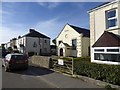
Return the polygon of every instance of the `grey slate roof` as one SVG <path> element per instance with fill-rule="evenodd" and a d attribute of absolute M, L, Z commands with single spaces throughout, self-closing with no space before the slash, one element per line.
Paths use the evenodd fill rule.
<path fill-rule="evenodd" d="M 82 28 L 75 26 L 69 24 L 69 26 L 70 26 L 76 31 L 79 33 L 82 33 L 84 37 L 90 37 L 90 30 L 83 28 Z"/>
<path fill-rule="evenodd" d="M 37 37 L 42 38 L 46 38 L 50 39 L 50 38 L 34 30 L 30 30 L 32 31 L 27 34 L 23 36 L 24 38 L 24 36 L 29 37 Z"/>

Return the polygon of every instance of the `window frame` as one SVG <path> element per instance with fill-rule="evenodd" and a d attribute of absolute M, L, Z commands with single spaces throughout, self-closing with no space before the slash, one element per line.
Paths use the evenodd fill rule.
<path fill-rule="evenodd" d="M 118 8 L 113 8 L 113 9 L 105 11 L 106 21 L 106 29 L 113 29 L 118 27 Z M 108 17 L 108 13 L 112 11 L 115 10 L 116 12 L 116 16 L 114 17 Z M 116 26 L 115 26 L 110 27 L 109 25 L 109 21 L 112 20 L 116 20 Z"/>
<path fill-rule="evenodd" d="M 77 40 L 76 38 L 74 39 L 72 39 L 72 50 L 77 50 Z M 76 45 L 73 44 L 73 40 L 75 40 L 76 41 Z M 73 45 L 74 45 L 74 46 L 73 47 Z"/>
<path fill-rule="evenodd" d="M 107 56 L 108 55 L 109 56 L 109 55 L 118 55 L 119 56 L 120 55 L 120 47 L 94 47 L 94 48 L 92 48 L 93 49 L 93 54 L 92 55 L 93 55 L 94 61 L 106 61 L 107 62 L 109 61 L 109 62 L 120 62 L 119 60 L 112 60 L 111 61 L 106 59 L 106 60 L 102 60 L 102 59 L 96 59 L 96 57 L 95 54 L 98 54 L 99 55 L 101 54 L 101 55 L 106 55 Z M 101 50 L 104 49 L 104 52 L 103 51 L 95 51 L 97 49 L 97 50 Z M 113 50 L 113 51 L 108 51 L 108 50 Z M 116 50 L 118 50 L 117 52 Z M 119 57 L 118 58 L 119 59 Z M 115 51 L 114 51 L 115 50 Z M 111 57 L 112 57 L 112 56 Z M 109 58 L 108 59 L 109 59 Z"/>

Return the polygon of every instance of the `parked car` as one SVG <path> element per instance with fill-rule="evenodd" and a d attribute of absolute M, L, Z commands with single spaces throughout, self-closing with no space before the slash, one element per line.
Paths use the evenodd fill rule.
<path fill-rule="evenodd" d="M 27 69 L 28 67 L 28 60 L 27 55 L 15 53 L 11 54 L 7 54 L 3 60 L 2 58 L 2 64 L 5 68 L 5 71 L 10 71 L 16 69 Z"/>

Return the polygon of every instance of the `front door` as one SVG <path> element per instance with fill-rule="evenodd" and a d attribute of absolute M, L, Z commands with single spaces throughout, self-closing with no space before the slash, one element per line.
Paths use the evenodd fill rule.
<path fill-rule="evenodd" d="M 60 56 L 63 56 L 63 50 L 64 49 L 60 48 Z"/>

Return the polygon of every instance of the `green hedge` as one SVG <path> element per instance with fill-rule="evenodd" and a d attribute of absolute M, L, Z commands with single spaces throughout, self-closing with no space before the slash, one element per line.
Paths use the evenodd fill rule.
<path fill-rule="evenodd" d="M 107 82 L 113 84 L 120 85 L 120 66 L 114 65 L 97 64 L 88 62 L 85 60 L 78 59 L 80 60 L 76 59 L 78 60 L 74 60 L 74 73 L 76 74 L 85 76 L 93 78 L 99 80 Z"/>
<path fill-rule="evenodd" d="M 78 58 L 74 58 L 74 60 L 80 60 L 89 61 L 90 63 L 90 57 L 80 57 Z"/>

